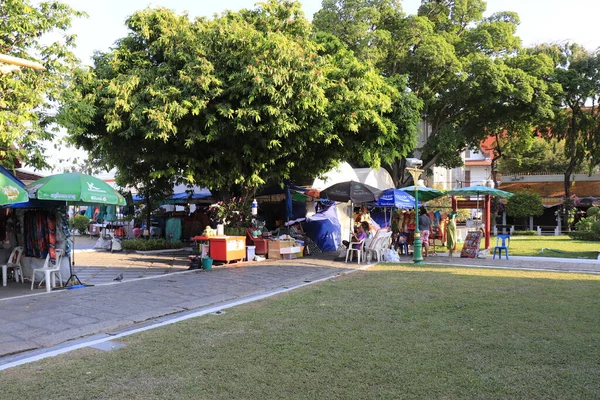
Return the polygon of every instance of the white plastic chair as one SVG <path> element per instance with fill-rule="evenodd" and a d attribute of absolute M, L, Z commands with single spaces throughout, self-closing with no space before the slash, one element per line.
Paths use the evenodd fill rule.
<path fill-rule="evenodd" d="M 368 239 L 365 241 L 364 250 L 364 260 L 366 263 L 371 253 L 374 253 L 374 250 L 378 244 L 380 234 L 384 233 L 387 229 L 385 228 L 381 228 L 383 229 L 378 229 L 372 239 Z"/>
<path fill-rule="evenodd" d="M 365 249 L 365 259 L 367 259 L 367 256 L 372 254 L 376 260 L 378 262 L 382 260 L 386 250 L 389 249 L 391 242 L 392 232 L 386 230 L 379 233 L 376 237 L 371 245 L 368 249 Z"/>
<path fill-rule="evenodd" d="M 61 287 L 62 285 L 62 278 L 61 274 L 60 269 L 62 258 L 64 254 L 64 250 L 60 249 L 56 249 L 56 261 L 54 265 L 51 262 L 50 254 L 47 255 L 43 268 L 38 268 L 33 270 L 31 281 L 31 290 L 33 290 L 35 281 L 36 272 L 44 272 L 44 278 L 38 283 L 38 289 L 42 282 L 46 281 L 46 291 L 50 292 L 52 288 L 56 286 L 56 279 L 57 275 Z"/>
<path fill-rule="evenodd" d="M 7 275 L 8 269 L 14 269 L 14 280 L 19 283 L 19 277 L 22 284 L 24 282 L 21 260 L 24 248 L 21 246 L 17 246 L 12 250 L 7 262 L 1 266 L 2 270 L 2 285 L 7 287 Z"/>
<path fill-rule="evenodd" d="M 360 265 L 364 249 L 364 244 L 365 242 L 366 241 L 362 240 L 358 242 L 350 242 L 348 248 L 346 252 L 346 257 L 345 262 L 347 263 L 348 262 L 348 258 L 350 257 L 350 261 L 352 261 L 353 255 L 355 252 L 357 255 L 358 262 Z M 358 248 L 354 248 L 354 245 L 358 245 Z"/>

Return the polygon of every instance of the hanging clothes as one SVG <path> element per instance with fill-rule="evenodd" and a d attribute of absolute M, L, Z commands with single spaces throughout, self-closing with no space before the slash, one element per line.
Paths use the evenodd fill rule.
<path fill-rule="evenodd" d="M 453 211 L 448 215 L 449 219 L 446 228 L 446 245 L 449 251 L 449 255 L 451 256 L 455 249 L 456 245 L 456 220 L 457 212 Z"/>
<path fill-rule="evenodd" d="M 105 214 L 106 212 L 104 219 L 106 221 L 116 221 L 117 219 L 117 207 L 114 205 L 109 205 L 104 209 L 106 209 Z"/>
<path fill-rule="evenodd" d="M 38 210 L 28 211 L 24 214 L 25 255 L 28 257 L 45 258 L 48 252 L 47 229 L 47 218 L 48 214 L 46 211 Z"/>
<path fill-rule="evenodd" d="M 94 211 L 95 211 L 93 206 L 87 206 L 86 210 L 84 215 L 91 220 L 94 219 Z"/>
<path fill-rule="evenodd" d="M 56 264 L 56 245 L 57 241 L 56 236 L 56 220 L 53 214 L 48 214 L 46 218 L 47 222 L 47 229 L 46 231 L 47 235 L 48 251 L 50 256 L 50 260 L 52 264 Z"/>

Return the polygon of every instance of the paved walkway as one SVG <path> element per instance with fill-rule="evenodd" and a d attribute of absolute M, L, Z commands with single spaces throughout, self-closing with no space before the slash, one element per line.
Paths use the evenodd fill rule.
<path fill-rule="evenodd" d="M 134 254 L 112 254 L 108 252 L 79 252 L 76 257 L 78 275 L 85 283 L 95 283 L 96 286 L 73 290 L 63 290 L 46 293 L 42 290 L 35 290 L 33 296 L 28 286 L 12 283 L 7 287 L 0 287 L 0 294 L 14 290 L 25 296 L 9 298 L 0 298 L 0 358 L 13 354 L 56 345 L 102 332 L 109 332 L 135 326 L 149 320 L 261 294 L 307 282 L 334 276 L 357 269 L 357 263 L 347 264 L 333 260 L 334 254 L 327 254 L 319 259 L 309 258 L 217 267 L 210 271 L 187 271 L 187 257 L 183 255 L 176 256 L 162 255 L 145 256 Z M 522 257 L 513 257 L 509 260 L 447 258 L 441 256 L 426 258 L 425 263 L 431 263 L 516 268 L 600 273 L 600 263 L 595 260 L 538 259 Z M 123 282 L 116 282 L 112 279 L 122 272 L 124 276 Z M 411 262 L 410 257 L 404 257 L 402 261 Z"/>

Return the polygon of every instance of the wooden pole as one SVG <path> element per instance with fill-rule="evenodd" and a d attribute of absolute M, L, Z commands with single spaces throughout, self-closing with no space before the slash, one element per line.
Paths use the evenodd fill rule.
<path fill-rule="evenodd" d="M 37 70 L 45 70 L 45 68 L 40 64 L 36 62 L 31 61 L 20 58 L 7 55 L 3 54 L 0 54 L 0 62 L 8 64 L 13 65 L 31 68 Z"/>
<path fill-rule="evenodd" d="M 491 217 L 490 219 L 491 211 L 491 196 L 486 194 L 485 199 L 484 205 L 485 227 L 485 249 L 489 249 L 490 245 L 490 225 Z"/>

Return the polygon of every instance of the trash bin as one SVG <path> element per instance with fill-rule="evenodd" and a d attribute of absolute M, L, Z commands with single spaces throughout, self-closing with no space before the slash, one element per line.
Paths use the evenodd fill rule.
<path fill-rule="evenodd" d="M 246 246 L 246 252 L 247 258 L 246 256 L 247 261 L 253 261 L 255 257 L 255 252 L 256 246 Z"/>
<path fill-rule="evenodd" d="M 209 257 L 207 257 L 202 259 L 202 268 L 205 270 L 210 270 L 212 267 L 213 262 L 213 258 Z"/>

